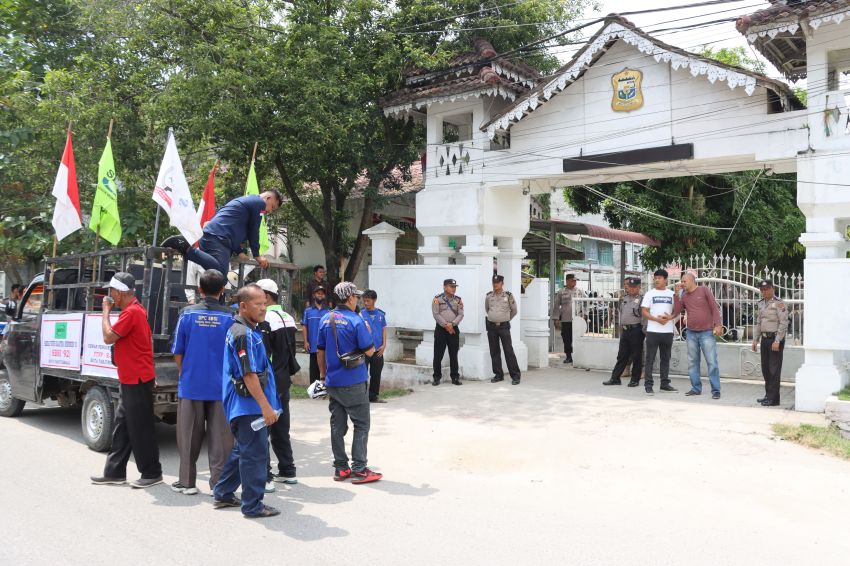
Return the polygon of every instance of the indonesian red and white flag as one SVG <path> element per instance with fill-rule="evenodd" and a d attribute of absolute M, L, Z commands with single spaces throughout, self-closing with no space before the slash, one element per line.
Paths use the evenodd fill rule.
<path fill-rule="evenodd" d="M 52 221 L 56 236 L 59 241 L 74 232 L 82 228 L 78 189 L 74 157 L 72 145 L 72 135 L 70 130 L 67 135 L 67 141 L 52 192 L 56 200 Z"/>
<path fill-rule="evenodd" d="M 164 209 L 170 218 L 170 225 L 178 229 L 183 236 L 192 245 L 201 238 L 202 232 L 199 220 L 192 199 L 179 156 L 173 133 L 170 129 L 165 152 L 153 193 L 152 199 Z"/>

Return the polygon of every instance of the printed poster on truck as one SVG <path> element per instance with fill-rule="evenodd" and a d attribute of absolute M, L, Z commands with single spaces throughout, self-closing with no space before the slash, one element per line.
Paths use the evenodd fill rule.
<path fill-rule="evenodd" d="M 107 377 L 117 379 L 117 368 L 112 364 L 111 347 L 103 342 L 102 323 L 102 314 L 86 314 L 85 329 L 83 342 L 82 371 L 83 375 Z M 110 314 L 111 324 L 115 324 L 118 319 L 119 314 Z"/>
<path fill-rule="evenodd" d="M 83 313 L 67 313 L 51 314 L 42 315 L 40 338 L 40 366 L 46 368 L 55 368 L 73 370 L 80 370 L 80 359 L 81 343 L 83 332 Z"/>

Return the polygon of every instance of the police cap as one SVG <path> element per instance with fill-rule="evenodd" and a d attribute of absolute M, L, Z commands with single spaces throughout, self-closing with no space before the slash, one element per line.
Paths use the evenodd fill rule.
<path fill-rule="evenodd" d="M 573 274 L 567 274 L 565 277 L 566 281 L 567 280 L 575 279 L 575 275 Z"/>
<path fill-rule="evenodd" d="M 759 285 L 760 288 L 773 288 L 774 286 L 773 282 L 769 279 L 765 279 L 760 282 Z"/>
<path fill-rule="evenodd" d="M 632 286 L 637 286 L 641 285 L 641 279 L 636 277 L 628 277 L 630 278 L 626 278 L 626 284 Z"/>
<path fill-rule="evenodd" d="M 496 274 L 497 275 L 493 275 L 492 280 L 493 283 L 503 283 L 504 281 L 504 277 L 505 276 Z"/>
<path fill-rule="evenodd" d="M 457 286 L 457 284 L 456 280 L 452 279 L 446 279 L 443 281 L 443 285 L 446 286 L 446 285 L 451 286 Z"/>

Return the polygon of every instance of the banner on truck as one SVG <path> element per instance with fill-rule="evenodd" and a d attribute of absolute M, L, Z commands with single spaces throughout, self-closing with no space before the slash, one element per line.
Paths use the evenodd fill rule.
<path fill-rule="evenodd" d="M 98 314 L 86 314 L 84 337 L 83 341 L 82 370 L 83 375 L 107 377 L 117 379 L 117 368 L 112 364 L 111 347 L 104 342 L 101 323 L 102 315 Z M 111 323 L 116 324 L 119 314 L 110 314 Z"/>
<path fill-rule="evenodd" d="M 63 313 L 59 314 L 44 314 L 41 321 L 40 344 L 40 367 L 74 370 L 79 370 L 81 363 L 80 355 L 83 330 L 83 313 Z"/>

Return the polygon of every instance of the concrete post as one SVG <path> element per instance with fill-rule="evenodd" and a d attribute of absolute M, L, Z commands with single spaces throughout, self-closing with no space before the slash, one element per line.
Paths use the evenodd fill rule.
<path fill-rule="evenodd" d="M 522 339 L 522 291 L 521 287 L 522 279 L 522 260 L 528 254 L 522 248 L 522 239 L 511 237 L 498 237 L 499 248 L 498 257 L 499 273 L 505 277 L 504 289 L 511 292 L 516 299 L 518 310 L 517 316 L 512 320 L 511 327 L 512 342 L 520 369 L 524 371 L 528 368 L 528 350 Z"/>
<path fill-rule="evenodd" d="M 405 232 L 384 222 L 361 232 L 370 238 L 372 247 L 372 266 L 396 265 L 396 240 Z M 393 318 L 393 313 L 387 313 L 388 318 L 387 339 L 384 355 L 385 361 L 395 361 L 403 358 L 403 344 L 398 340 L 397 328 L 391 325 Z"/>
<path fill-rule="evenodd" d="M 482 331 L 474 333 L 463 332 L 464 344 L 459 352 L 459 361 L 464 379 L 484 379 L 489 377 L 492 373 L 487 336 L 481 324 Z M 482 290 L 492 288 L 493 261 L 500 251 L 493 244 L 493 235 L 467 235 L 466 244 L 460 251 L 466 259 L 466 265 L 480 265 L 478 287 Z M 463 290 L 459 289 L 459 295 L 463 296 Z M 463 322 L 460 329 L 463 331 Z"/>

